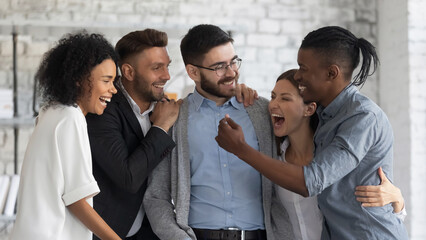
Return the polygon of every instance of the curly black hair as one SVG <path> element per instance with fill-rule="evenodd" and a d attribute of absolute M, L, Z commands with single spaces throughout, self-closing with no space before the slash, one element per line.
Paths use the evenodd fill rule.
<path fill-rule="evenodd" d="M 100 34 L 89 34 L 84 30 L 73 34 L 68 34 L 58 41 L 57 45 L 44 54 L 43 60 L 40 64 L 35 77 L 39 84 L 39 89 L 44 103 L 48 105 L 52 103 L 60 103 L 66 105 L 75 105 L 77 101 L 82 94 L 82 82 L 90 77 L 91 71 L 98 65 L 107 59 L 111 59 L 117 64 L 118 59 L 112 45 Z"/>

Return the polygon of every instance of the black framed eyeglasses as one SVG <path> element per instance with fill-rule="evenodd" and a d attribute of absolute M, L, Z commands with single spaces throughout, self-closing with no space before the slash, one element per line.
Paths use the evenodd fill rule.
<path fill-rule="evenodd" d="M 224 76 L 226 74 L 228 66 L 231 70 L 236 71 L 240 68 L 242 60 L 243 59 L 238 58 L 234 58 L 230 63 L 231 64 L 224 64 L 226 63 L 216 65 L 214 68 L 210 68 L 201 66 L 200 65 L 192 64 L 193 66 L 204 69 L 212 71 L 215 71 L 217 76 L 220 77 Z"/>

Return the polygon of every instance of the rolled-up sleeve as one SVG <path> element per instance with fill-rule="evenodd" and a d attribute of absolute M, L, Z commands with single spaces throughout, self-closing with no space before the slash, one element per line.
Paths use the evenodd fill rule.
<path fill-rule="evenodd" d="M 376 116 L 370 112 L 362 112 L 344 120 L 336 129 L 334 136 L 328 136 L 330 131 L 327 132 L 327 126 L 323 129 L 319 129 L 318 135 L 315 140 L 316 146 L 315 156 L 312 162 L 303 168 L 305 181 L 306 186 L 309 192 L 309 196 L 314 196 L 320 194 L 324 189 L 338 181 L 355 169 L 360 163 L 374 143 L 376 135 Z M 320 136 L 324 134 L 323 138 Z"/>

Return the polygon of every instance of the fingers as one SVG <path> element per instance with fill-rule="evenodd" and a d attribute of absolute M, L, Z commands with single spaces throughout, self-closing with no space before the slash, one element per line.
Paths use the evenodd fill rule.
<path fill-rule="evenodd" d="M 257 91 L 253 89 L 248 87 L 245 84 L 241 83 L 243 84 L 237 84 L 236 89 L 235 95 L 236 97 L 238 102 L 243 102 L 243 103 L 245 107 L 253 105 L 255 100 L 260 98 L 259 97 Z"/>
<path fill-rule="evenodd" d="M 361 206 L 366 207 L 378 207 L 385 206 L 379 203 L 375 202 L 376 203 L 362 203 Z"/>
<path fill-rule="evenodd" d="M 259 96 L 256 90 L 254 90 L 254 97 L 255 99 L 259 99 Z"/>
<path fill-rule="evenodd" d="M 380 199 L 378 198 L 371 198 L 361 197 L 357 197 L 356 200 L 363 203 L 376 203 L 380 201 Z"/>
<path fill-rule="evenodd" d="M 357 196 L 368 197 L 375 197 L 379 195 L 378 191 L 380 191 L 376 188 L 377 189 L 373 188 L 369 188 L 368 190 L 359 190 L 355 191 L 355 195 Z M 370 186 L 373 187 L 375 186 Z"/>
<path fill-rule="evenodd" d="M 378 187 L 373 185 L 370 185 L 366 186 L 358 186 L 356 187 L 356 191 L 363 192 L 373 191 L 377 191 L 377 189 Z"/>
<path fill-rule="evenodd" d="M 242 86 L 246 86 L 243 84 L 237 84 L 236 89 L 235 87 L 236 92 L 235 90 L 235 95 L 237 99 L 237 101 L 241 103 L 243 101 L 243 97 L 242 90 L 241 91 Z"/>
<path fill-rule="evenodd" d="M 378 198 L 356 198 L 357 201 L 362 203 L 361 205 L 364 207 L 381 207 L 386 205 L 387 203 L 382 200 L 384 199 Z"/>
<path fill-rule="evenodd" d="M 384 173 L 381 166 L 380 168 L 379 166 L 378 173 L 378 174 L 381 180 L 381 185 L 385 182 L 389 181 Z"/>
<path fill-rule="evenodd" d="M 232 120 L 228 114 L 226 114 L 224 119 L 225 119 L 227 123 L 231 128 L 236 129 L 240 127 L 239 125 Z"/>
<path fill-rule="evenodd" d="M 253 105 L 254 101 L 254 90 L 250 88 L 248 88 L 248 98 L 245 98 L 244 104 L 245 106 L 249 106 Z"/>

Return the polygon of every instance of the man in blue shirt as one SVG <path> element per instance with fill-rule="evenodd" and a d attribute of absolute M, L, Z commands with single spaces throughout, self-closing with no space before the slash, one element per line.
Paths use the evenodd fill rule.
<path fill-rule="evenodd" d="M 235 100 L 235 88 L 238 81 L 241 60 L 235 52 L 232 38 L 219 27 L 212 25 L 199 25 L 191 28 L 181 43 L 181 52 L 189 77 L 194 80 L 196 86 L 194 92 L 184 99 L 178 119 L 172 130 L 172 136 L 177 145 L 170 157 L 161 163 L 154 171 L 145 196 L 144 205 L 154 231 L 162 239 L 237 239 L 258 240 L 267 239 L 271 240 L 292 239 L 293 235 L 287 213 L 278 201 L 272 183 L 247 164 L 218 146 L 215 139 L 219 122 L 227 113 L 233 116 L 237 122 L 243 126 L 247 143 L 253 148 L 273 157 L 276 152 L 273 133 L 267 108 L 268 101 L 260 99 L 251 106 L 246 108 Z"/>
<path fill-rule="evenodd" d="M 356 86 L 362 86 L 369 75 L 371 62 L 376 69 L 378 61 L 374 46 L 363 38 L 358 38 L 345 29 L 338 27 L 324 27 L 310 33 L 304 39 L 298 53 L 299 69 L 295 76 L 304 101 L 309 102 L 316 101 L 319 106 L 317 111 L 320 121 L 314 137 L 315 147 L 314 158 L 311 164 L 301 167 L 269 158 L 250 147 L 245 143 L 239 126 L 230 118 L 221 119 L 217 140 L 220 146 L 230 151 L 257 169 L 263 174 L 281 186 L 304 196 L 318 196 L 318 204 L 324 216 L 322 239 L 409 239 L 402 221 L 392 212 L 392 206 L 388 205 L 382 207 L 366 208 L 356 201 L 354 193 L 355 187 L 359 185 L 378 185 L 381 181 L 375 170 L 381 166 L 388 177 L 392 180 L 393 160 L 393 136 L 391 126 L 384 112 L 373 102 L 359 92 Z M 351 81 L 353 72 L 360 62 L 360 52 L 363 56 L 359 74 Z"/>

